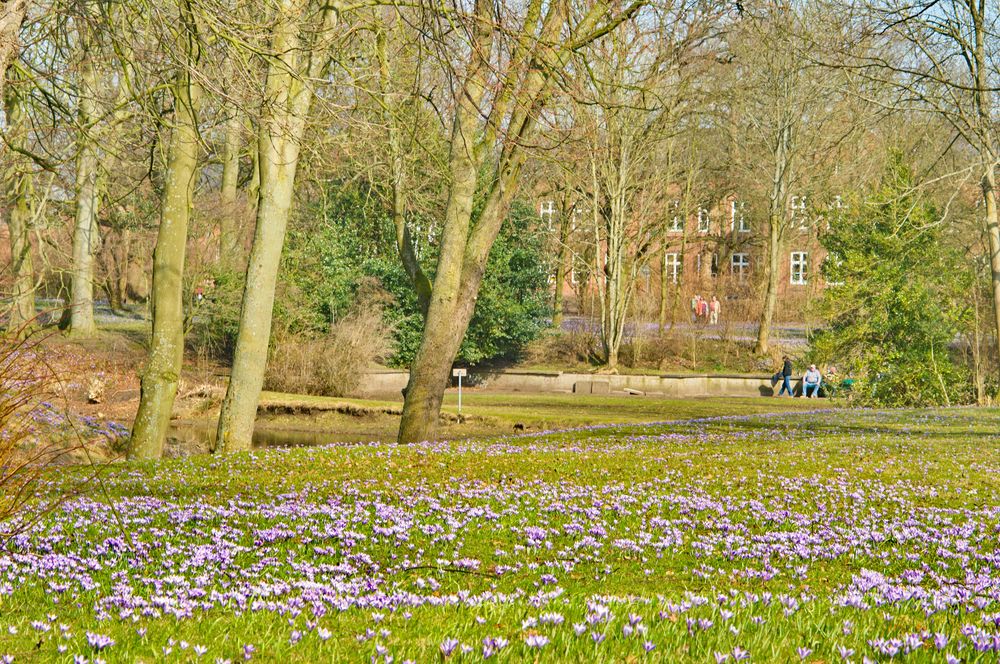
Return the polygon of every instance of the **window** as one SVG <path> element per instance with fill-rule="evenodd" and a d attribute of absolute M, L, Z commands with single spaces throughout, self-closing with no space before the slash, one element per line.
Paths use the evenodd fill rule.
<path fill-rule="evenodd" d="M 718 254 L 712 252 L 710 259 L 710 273 L 713 278 L 717 277 L 719 272 L 719 265 Z"/>
<path fill-rule="evenodd" d="M 742 281 L 749 272 L 750 262 L 749 255 L 746 253 L 734 253 L 731 257 L 731 273 L 741 281 Z"/>
<path fill-rule="evenodd" d="M 794 285 L 805 285 L 807 282 L 807 252 L 791 252 L 791 259 L 790 282 Z"/>
<path fill-rule="evenodd" d="M 677 284 L 678 282 L 681 271 L 681 265 L 679 253 L 667 253 L 664 257 L 664 273 L 667 279 L 673 284 Z"/>
<path fill-rule="evenodd" d="M 553 223 L 556 213 L 555 203 L 551 200 L 541 202 L 539 211 L 539 215 L 542 221 L 545 222 L 547 228 L 551 231 L 553 228 Z"/>
<path fill-rule="evenodd" d="M 807 198 L 804 196 L 791 196 L 791 221 L 793 225 L 797 225 L 801 229 L 807 229 L 809 221 L 807 214 Z"/>
<path fill-rule="evenodd" d="M 697 226 L 698 233 L 707 233 L 710 229 L 710 219 L 708 211 L 702 207 L 698 207 Z"/>
<path fill-rule="evenodd" d="M 745 203 L 734 199 L 731 203 L 731 230 L 742 233 L 750 231 L 749 222 L 745 213 Z"/>
<path fill-rule="evenodd" d="M 674 200 L 669 204 L 670 220 L 668 226 L 668 231 L 674 233 L 679 233 L 683 232 L 684 226 L 680 209 L 680 201 Z"/>

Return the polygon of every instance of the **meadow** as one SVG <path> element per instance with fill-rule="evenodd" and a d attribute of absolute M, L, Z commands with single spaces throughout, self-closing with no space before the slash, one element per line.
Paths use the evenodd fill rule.
<path fill-rule="evenodd" d="M 45 512 L 46 499 L 83 469 L 54 476 L 24 519 L 39 518 L 0 555 L 0 655 L 9 661 L 104 662 L 518 661 L 829 662 L 896 661 L 995 662 L 1000 648 L 1000 410 L 871 411 L 837 409 L 695 418 L 663 424 L 596 426 L 544 433 L 403 446 L 379 444 L 260 450 L 227 458 L 202 457 L 109 466 L 87 492 Z"/>

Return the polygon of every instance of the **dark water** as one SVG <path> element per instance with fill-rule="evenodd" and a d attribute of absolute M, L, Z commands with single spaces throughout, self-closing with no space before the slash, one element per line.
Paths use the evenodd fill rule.
<path fill-rule="evenodd" d="M 339 443 L 351 443 L 368 442 L 380 439 L 380 434 L 373 432 L 360 432 L 354 431 L 349 433 L 324 430 L 270 427 L 266 425 L 257 425 L 254 431 L 252 444 L 256 448 L 312 446 Z M 216 437 L 216 422 L 179 422 L 171 425 L 167 437 L 169 443 L 188 449 L 192 452 L 207 450 Z"/>

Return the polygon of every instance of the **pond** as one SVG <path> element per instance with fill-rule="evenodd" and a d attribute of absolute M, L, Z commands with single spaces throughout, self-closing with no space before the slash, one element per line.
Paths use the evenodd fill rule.
<path fill-rule="evenodd" d="M 292 428 L 269 426 L 258 423 L 254 431 L 252 444 L 255 448 L 315 446 L 336 443 L 357 443 L 374 441 L 382 439 L 382 433 L 375 431 L 352 431 L 348 432 L 306 427 Z M 181 421 L 172 423 L 167 435 L 167 447 L 177 449 L 182 453 L 193 453 L 207 451 L 216 438 L 216 423 L 213 419 L 203 421 Z"/>

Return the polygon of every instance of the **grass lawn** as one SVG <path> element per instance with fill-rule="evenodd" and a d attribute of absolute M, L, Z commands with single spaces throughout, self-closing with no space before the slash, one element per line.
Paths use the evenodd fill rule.
<path fill-rule="evenodd" d="M 647 423 L 690 418 L 804 410 L 832 406 L 830 401 L 781 398 L 734 398 L 666 399 L 654 397 L 585 395 L 542 393 L 500 393 L 464 390 L 462 412 L 467 418 L 465 422 L 444 422 L 439 431 L 441 437 L 448 439 L 509 434 L 518 423 L 528 432 L 606 424 Z M 259 421 L 263 426 L 296 429 L 309 428 L 332 433 L 316 436 L 320 442 L 394 440 L 398 429 L 399 415 L 384 413 L 379 410 L 399 411 L 402 401 L 347 399 L 285 394 L 265 392 L 261 401 L 274 405 L 299 406 L 316 409 L 306 419 L 300 414 L 267 414 Z M 451 389 L 445 396 L 443 412 L 457 414 L 457 393 Z M 844 406 L 844 402 L 836 401 L 833 406 Z M 342 412 L 345 405 L 353 414 Z"/>
<path fill-rule="evenodd" d="M 1000 410 L 836 411 L 723 415 L 713 406 L 702 418 L 650 427 L 631 424 L 558 433 L 406 446 L 380 444 L 261 450 L 226 458 L 201 457 L 109 467 L 101 485 L 47 513 L 0 556 L 0 650 L 18 661 L 209 662 L 417 661 L 726 662 L 934 661 L 995 662 L 1000 644 Z M 507 408 L 520 416 L 531 404 L 514 399 Z M 49 490 L 72 478 L 63 470 Z"/>

